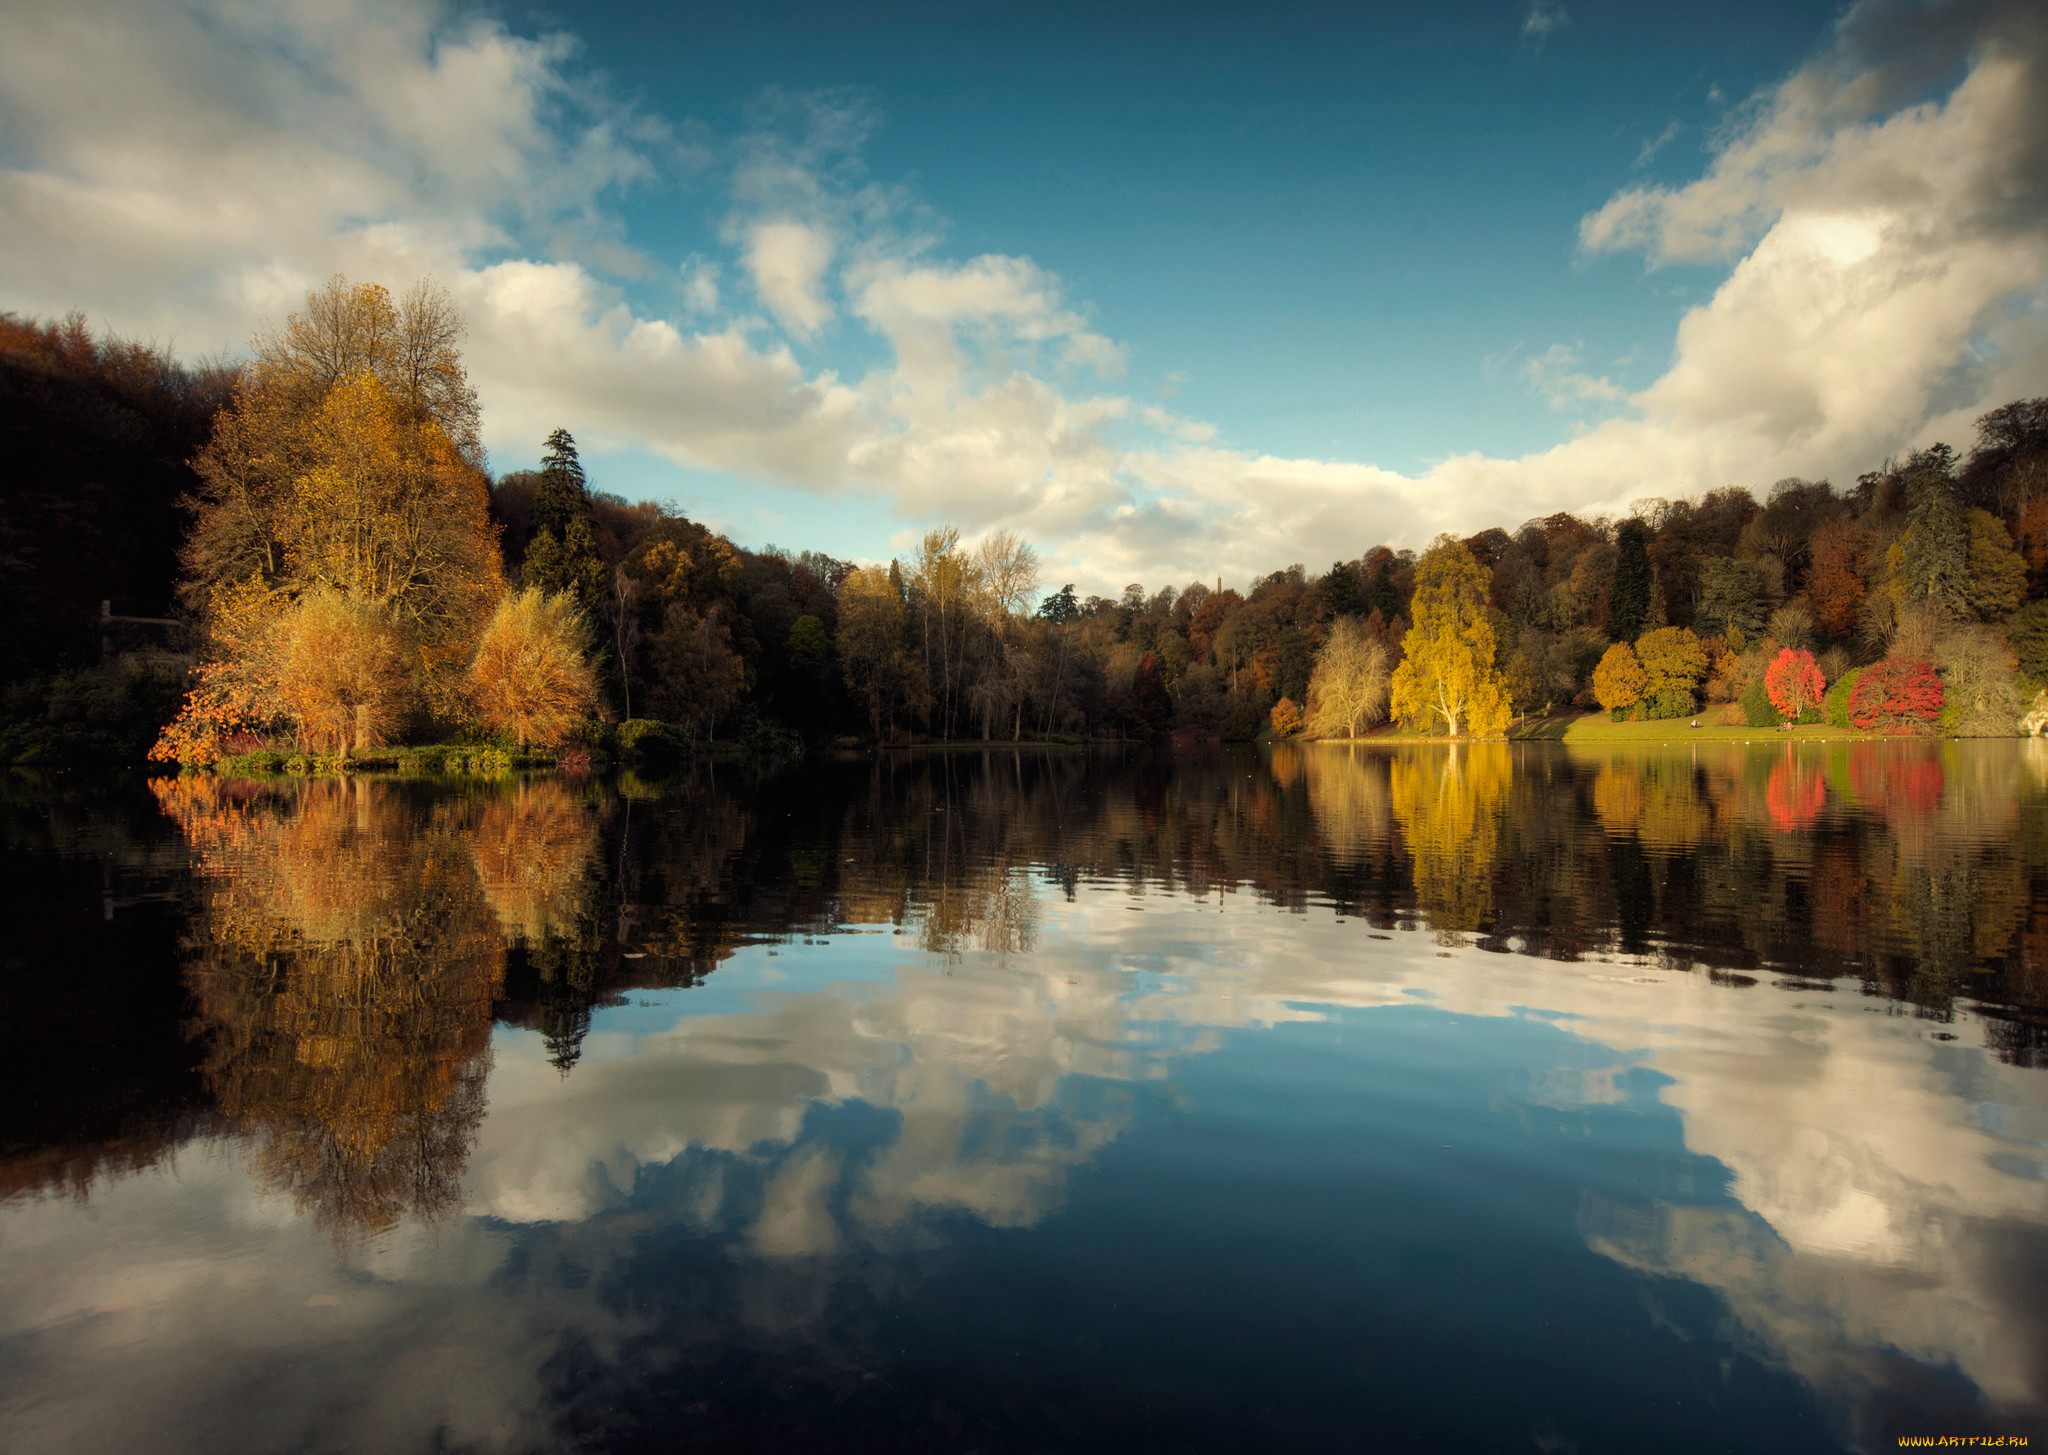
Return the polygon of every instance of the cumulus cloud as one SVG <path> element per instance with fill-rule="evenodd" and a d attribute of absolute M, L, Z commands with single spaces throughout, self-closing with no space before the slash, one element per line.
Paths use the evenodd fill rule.
<path fill-rule="evenodd" d="M 823 294 L 823 283 L 835 249 L 832 240 L 820 230 L 799 222 L 779 221 L 754 226 L 748 238 L 745 261 L 761 299 L 787 329 L 800 336 L 814 335 L 834 314 Z"/>
<path fill-rule="evenodd" d="M 877 514 L 909 528 L 943 517 L 969 531 L 1018 527 L 1047 549 L 1049 569 L 1088 585 L 1252 572 L 1546 514 L 1791 475 L 1844 477 L 1934 437 L 1966 442 L 1975 413 L 2048 386 L 2048 101 L 2041 20 L 2024 4 L 1865 5 L 1847 14 L 1815 60 L 1732 111 L 1694 182 L 1627 185 L 1581 224 L 1583 250 L 1727 269 L 1713 295 L 1680 319 L 1664 374 L 1632 395 L 1560 345 L 1520 365 L 1520 380 L 1561 410 L 1595 407 L 1607 418 L 1555 447 L 1513 460 L 1452 453 L 1417 475 L 1356 461 L 1280 458 L 1118 391 L 1125 352 L 1049 272 L 1025 256 L 946 257 L 939 224 L 906 193 L 865 176 L 858 151 L 875 118 L 844 98 L 768 96 L 750 134 L 707 145 L 615 101 L 562 36 L 523 37 L 418 0 L 256 12 L 222 0 L 156 5 L 87 0 L 0 14 L 0 121 L 10 142 L 0 180 L 0 287 L 6 306 L 44 314 L 84 305 L 113 325 L 201 351 L 234 346 L 334 270 L 397 282 L 435 272 L 463 303 L 490 445 L 523 450 L 565 420 L 596 445 L 636 446 L 693 468 L 873 499 Z M 654 273 L 620 220 L 620 197 L 687 171 L 717 180 L 729 197 L 721 235 L 765 316 L 736 314 L 717 262 L 693 255 L 662 294 L 629 289 Z M 860 363 L 837 371 L 808 356 L 837 318 Z M 1532 40 L 1564 23 L 1560 7 L 1531 10 Z"/>

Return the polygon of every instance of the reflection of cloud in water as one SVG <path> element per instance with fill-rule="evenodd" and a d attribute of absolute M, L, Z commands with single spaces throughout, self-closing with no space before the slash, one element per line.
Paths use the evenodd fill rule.
<path fill-rule="evenodd" d="M 399 1431 L 441 1427 L 451 1442 L 510 1449 L 533 1443 L 542 1367 L 572 1327 L 603 1352 L 635 1332 L 631 1301 L 606 1296 L 604 1272 L 630 1270 L 634 1238 L 667 1225 L 699 1230 L 733 1271 L 735 1308 L 749 1327 L 796 1338 L 819 1313 L 829 1276 L 856 1277 L 864 1253 L 909 1251 L 946 1239 L 948 1220 L 1030 1229 L 1058 1213 L 1074 1175 L 1133 1127 L 1130 1083 L 1171 1077 L 1180 1058 L 1216 1052 L 1228 1031 L 1427 999 L 1441 1010 L 1485 1018 L 1537 1013 L 1622 1057 L 1623 1065 L 1536 1074 L 1525 1102 L 1559 1108 L 1619 1103 L 1629 1072 L 1661 1072 L 1689 1150 L 1726 1166 L 1735 1203 L 1585 1205 L 1586 1244 L 1624 1266 L 1713 1288 L 1753 1343 L 1846 1405 L 1905 1377 L 1900 1360 L 1959 1371 L 2004 1412 L 2038 1413 L 2047 1387 L 2038 1267 L 2048 1191 L 2039 1177 L 2048 1130 L 2040 1075 L 1925 1036 L 1931 1025 L 1856 994 L 1728 989 L 1667 969 L 1452 951 L 1423 934 L 1379 942 L 1321 915 L 1290 915 L 1238 893 L 1202 900 L 1086 889 L 1064 904 L 1010 865 L 970 864 L 937 890 L 877 870 L 841 889 L 842 912 L 868 892 L 878 914 L 916 919 L 914 939 L 839 939 L 813 957 L 738 950 L 710 986 L 664 1000 L 676 1020 L 603 1016 L 566 1081 L 531 1034 L 502 1030 L 463 1191 L 469 1213 L 427 1239 L 405 1226 L 337 1261 L 312 1229 L 251 1186 L 221 1143 L 188 1148 L 177 1169 L 108 1182 L 86 1221 L 65 1203 L 17 1204 L 0 1216 L 8 1256 L 0 1328 L 28 1349 L 22 1379 L 38 1400 L 0 1407 L 0 1445 L 135 1445 L 183 1429 L 188 1447 L 393 1446 Z M 420 874 L 362 802 L 335 794 L 325 834 L 361 852 L 305 878 L 285 841 L 267 899 L 215 899 L 210 955 L 273 953 L 283 940 L 310 967 L 324 936 L 356 946 L 435 891 L 444 916 L 398 959 L 430 986 L 450 980 L 446 1066 L 492 1064 L 480 1041 L 506 933 L 540 934 L 570 913 L 591 837 L 577 804 L 507 804 L 493 835 L 440 879 Z M 1470 931 L 1492 911 L 1482 876 L 1514 814 L 1506 754 L 1472 754 L 1462 774 L 1421 753 L 1374 772 L 1313 752 L 1296 765 L 1341 854 L 1362 859 L 1399 840 L 1413 857 L 1419 917 L 1437 932 Z M 1661 850 L 1771 826 L 1768 765 L 1694 773 L 1688 762 L 1630 783 L 1604 770 L 1588 793 L 1602 828 Z M 1950 771 L 1933 819 L 1911 807 L 1916 780 L 1834 774 L 1828 792 L 1890 794 L 1900 825 L 1938 848 L 2005 827 L 1996 772 Z M 308 1020 L 253 1066 L 297 1094 L 326 1085 L 299 1047 L 327 1047 L 328 1025 Z M 213 1424 L 267 1378 L 302 1386 L 261 1400 L 271 1421 L 297 1410 L 320 1431 L 280 1423 L 227 1433 Z M 849 943 L 884 961 L 878 981 L 824 980 Z M 248 853 L 247 823 L 227 814 L 218 852 Z M 551 848 L 526 878 L 518 842 L 536 835 Z M 341 1048 L 381 1063 L 378 1036 Z M 737 1002 L 728 987 L 750 975 L 761 988 Z"/>

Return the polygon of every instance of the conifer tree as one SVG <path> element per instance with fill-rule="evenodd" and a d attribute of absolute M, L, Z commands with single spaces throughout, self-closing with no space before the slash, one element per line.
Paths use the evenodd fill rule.
<path fill-rule="evenodd" d="M 1648 529 L 1642 521 L 1633 518 L 1621 526 L 1617 540 L 1617 553 L 1609 596 L 1607 631 L 1610 641 L 1633 642 L 1644 630 L 1649 616 L 1654 576 L 1647 549 Z"/>

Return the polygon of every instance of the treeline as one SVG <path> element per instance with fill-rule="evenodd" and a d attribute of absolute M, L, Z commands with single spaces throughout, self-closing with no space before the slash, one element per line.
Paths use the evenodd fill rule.
<path fill-rule="evenodd" d="M 675 739 L 917 740 L 1355 735 L 1389 718 L 1424 733 L 1497 733 L 1513 715 L 1603 707 L 1625 717 L 1715 714 L 1755 725 L 1804 717 L 1915 731 L 2008 732 L 2048 670 L 2048 400 L 2018 401 L 1983 417 L 1967 456 L 1939 445 L 1874 469 L 1846 489 L 1806 479 L 1638 504 L 1625 521 L 1555 515 L 1414 552 L 1380 544 L 1317 575 L 1295 564 L 1232 590 L 1210 580 L 1081 597 L 1070 583 L 1042 593 L 1037 554 L 1012 534 L 968 544 L 951 528 L 929 531 L 908 558 L 876 564 L 742 546 L 671 509 L 594 489 L 567 431 L 552 433 L 540 469 L 490 477 L 459 349 L 463 321 L 430 283 L 401 296 L 337 278 L 257 343 L 245 367 L 180 368 L 164 350 L 97 338 L 76 318 L 55 326 L 0 319 L 0 421 L 24 469 L 0 525 L 8 706 L 0 758 L 47 761 L 56 728 L 78 744 L 192 762 L 289 741 L 306 752 L 356 753 L 390 741 L 483 741 L 575 751 L 594 720 L 661 723 Z M 99 618 L 180 618 L 185 631 L 143 632 L 144 653 Z"/>

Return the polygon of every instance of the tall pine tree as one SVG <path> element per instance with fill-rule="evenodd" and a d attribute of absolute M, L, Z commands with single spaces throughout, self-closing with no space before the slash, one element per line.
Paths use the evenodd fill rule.
<path fill-rule="evenodd" d="M 1649 533 L 1645 523 L 1632 518 L 1621 526 L 1617 539 L 1617 554 L 1609 596 L 1607 632 L 1610 641 L 1632 642 L 1643 633 L 1649 615 L 1654 576 L 1647 549 Z"/>
<path fill-rule="evenodd" d="M 541 481 L 533 505 L 532 524 L 535 535 L 544 532 L 553 536 L 558 543 L 567 540 L 572 521 L 590 518 L 592 507 L 585 476 L 573 437 L 566 430 L 557 428 L 548 436 L 542 458 Z"/>

